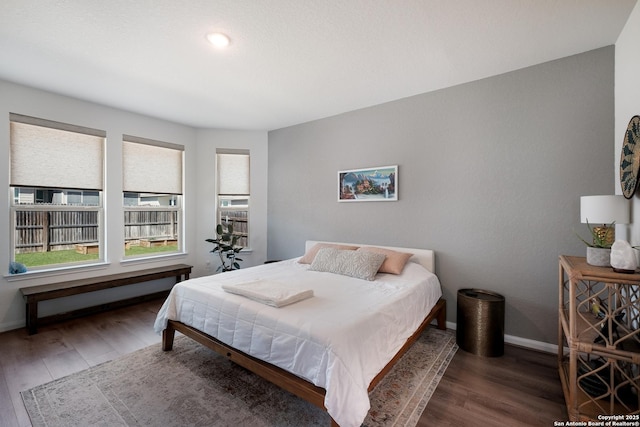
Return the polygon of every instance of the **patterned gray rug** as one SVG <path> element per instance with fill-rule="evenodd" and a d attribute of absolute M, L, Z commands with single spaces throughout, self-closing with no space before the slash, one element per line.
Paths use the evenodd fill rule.
<path fill-rule="evenodd" d="M 163 352 L 158 344 L 86 370 L 22 392 L 22 397 L 33 426 L 63 427 L 78 426 L 266 426 L 329 426 L 329 416 L 323 411 L 280 389 L 191 340 L 181 336 L 176 339 L 173 351 Z M 370 394 L 372 406 L 363 426 L 415 426 L 419 418 L 457 349 L 455 334 L 430 327 Z"/>

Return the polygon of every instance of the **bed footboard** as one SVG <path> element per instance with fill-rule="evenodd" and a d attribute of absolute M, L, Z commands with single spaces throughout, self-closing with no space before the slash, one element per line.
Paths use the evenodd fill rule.
<path fill-rule="evenodd" d="M 324 403 L 325 390 L 310 383 L 293 374 L 269 363 L 256 358 L 236 349 L 201 331 L 180 322 L 169 320 L 167 327 L 163 332 L 163 339 L 162 346 L 163 350 L 168 351 L 172 349 L 175 332 L 176 330 L 243 367 L 286 390 L 325 410 Z"/>
<path fill-rule="evenodd" d="M 162 335 L 162 350 L 167 351 L 172 350 L 176 331 L 180 332 L 192 339 L 207 347 L 285 390 L 290 392 L 310 403 L 326 410 L 324 406 L 325 390 L 295 375 L 276 366 L 256 358 L 234 348 L 201 331 L 177 321 L 169 320 L 167 326 Z M 436 319 L 438 329 L 446 329 L 446 301 L 440 298 L 420 326 L 400 350 L 372 381 L 369 387 L 370 392 L 376 385 L 419 337 L 425 329 Z M 331 427 L 338 427 L 337 423 L 331 418 Z"/>

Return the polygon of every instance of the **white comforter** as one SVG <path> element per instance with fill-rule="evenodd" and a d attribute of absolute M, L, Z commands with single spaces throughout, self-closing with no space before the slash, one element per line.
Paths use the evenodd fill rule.
<path fill-rule="evenodd" d="M 166 327 L 167 319 L 176 320 L 200 330 L 239 350 L 287 370 L 326 390 L 325 407 L 333 419 L 342 427 L 360 426 L 368 412 L 370 405 L 367 388 L 372 380 L 414 332 L 442 294 L 438 278 L 419 264 L 409 261 L 401 275 L 378 274 L 373 282 L 330 273 L 309 271 L 309 265 L 296 263 L 297 259 L 285 261 L 190 280 L 176 284 L 157 316 L 154 329 L 159 333 Z M 273 307 L 223 291 L 222 285 L 274 279 L 313 290 L 314 297 L 280 308 Z"/>

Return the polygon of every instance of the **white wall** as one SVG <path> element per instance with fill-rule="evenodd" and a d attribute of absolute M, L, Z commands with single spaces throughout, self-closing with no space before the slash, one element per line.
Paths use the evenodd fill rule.
<path fill-rule="evenodd" d="M 640 3 L 635 6 L 615 45 L 615 131 L 614 135 L 615 143 L 614 162 L 616 194 L 622 194 L 619 182 L 619 163 L 624 135 L 630 120 L 634 115 L 640 115 L 640 55 L 638 55 L 640 38 Z M 626 237 L 632 245 L 640 245 L 640 191 L 637 191 L 632 199 L 632 224 L 628 226 L 617 226 L 617 232 L 625 231 L 624 235 L 620 233 L 618 237 Z"/>
<path fill-rule="evenodd" d="M 252 203 L 251 226 L 256 238 L 253 252 L 248 256 L 246 265 L 263 262 L 266 258 L 266 195 L 267 175 L 266 132 L 223 131 L 198 129 L 52 93 L 0 80 L 0 171 L 0 187 L 5 189 L 0 200 L 5 207 L 9 207 L 9 113 L 16 113 L 103 130 L 107 132 L 106 162 L 108 171 L 105 191 L 107 243 L 106 265 L 99 269 L 71 271 L 54 277 L 14 276 L 7 275 L 10 253 L 8 208 L 0 210 L 0 257 L 3 263 L 0 267 L 0 331 L 22 327 L 25 322 L 25 309 L 19 288 L 38 284 L 128 271 L 170 263 L 186 263 L 194 266 L 194 277 L 207 273 L 208 249 L 204 240 L 214 228 L 215 217 L 213 213 L 215 177 L 213 170 L 215 147 L 251 149 L 252 158 L 251 183 L 257 194 Z M 185 254 L 160 259 L 121 263 L 124 253 L 123 244 L 114 244 L 123 239 L 122 190 L 122 161 L 121 142 L 122 133 L 185 145 Z M 40 307 L 43 315 L 169 288 L 172 280 L 163 280 L 108 290 L 97 293 L 46 302 Z"/>

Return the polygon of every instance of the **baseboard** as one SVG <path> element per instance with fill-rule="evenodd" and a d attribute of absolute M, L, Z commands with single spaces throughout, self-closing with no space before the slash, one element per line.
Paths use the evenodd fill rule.
<path fill-rule="evenodd" d="M 50 315 L 38 318 L 38 326 L 44 326 L 53 323 L 55 323 L 70 319 L 108 311 L 156 299 L 166 299 L 170 290 L 162 290 L 162 291 L 141 295 L 129 298 L 112 301 L 92 306 L 67 311 L 62 313 Z M 26 321 L 19 321 L 0 323 L 0 333 L 22 328 L 26 328 Z"/>
<path fill-rule="evenodd" d="M 505 335 L 505 342 L 514 345 L 544 352 L 549 353 L 557 354 L 558 350 L 558 346 L 554 344 L 547 343 L 509 335 Z"/>
<path fill-rule="evenodd" d="M 0 333 L 9 331 L 25 327 L 25 322 L 26 321 L 22 320 L 21 321 L 17 321 L 0 323 Z"/>
<path fill-rule="evenodd" d="M 504 341 L 509 344 L 516 345 L 522 347 L 544 352 L 557 354 L 558 350 L 558 346 L 554 344 L 547 343 L 520 337 L 505 334 Z M 448 329 L 456 330 L 457 328 L 456 323 L 450 322 L 446 322 Z"/>

